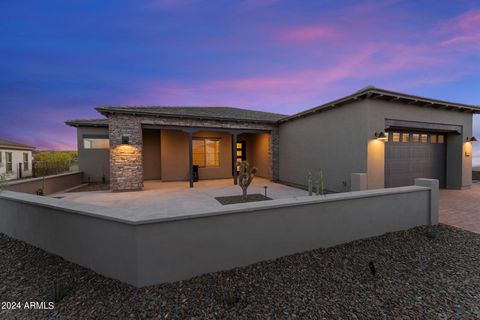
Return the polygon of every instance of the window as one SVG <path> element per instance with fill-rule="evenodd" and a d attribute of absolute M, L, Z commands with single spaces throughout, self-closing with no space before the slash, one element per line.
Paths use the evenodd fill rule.
<path fill-rule="evenodd" d="M 402 133 L 402 142 L 404 143 L 408 143 L 409 141 L 409 136 L 411 136 L 407 133 Z"/>
<path fill-rule="evenodd" d="M 27 153 L 23 153 L 23 170 L 25 171 L 29 171 L 29 154 Z"/>
<path fill-rule="evenodd" d="M 428 140 L 428 135 L 426 134 L 421 134 L 421 143 L 426 144 Z"/>
<path fill-rule="evenodd" d="M 219 147 L 220 141 L 219 139 L 205 138 L 194 138 L 192 142 L 193 165 L 197 165 L 200 167 L 219 167 Z"/>
<path fill-rule="evenodd" d="M 439 144 L 443 144 L 444 142 L 444 136 L 442 135 L 438 135 L 438 142 Z"/>
<path fill-rule="evenodd" d="M 6 163 L 6 172 L 8 173 L 12 173 L 13 171 L 12 158 L 12 154 L 11 152 L 7 152 L 5 153 Z"/>
<path fill-rule="evenodd" d="M 392 136 L 392 141 L 395 142 L 400 142 L 400 133 L 396 132 L 394 132 Z"/>
<path fill-rule="evenodd" d="M 107 138 L 85 138 L 84 137 L 83 142 L 84 149 L 108 149 L 109 147 L 109 139 Z"/>
<path fill-rule="evenodd" d="M 435 144 L 437 143 L 437 135 L 432 134 L 431 136 L 430 134 L 430 143 Z"/>
<path fill-rule="evenodd" d="M 418 134 L 412 134 L 412 142 L 415 143 L 419 143 L 420 139 L 420 135 Z"/>

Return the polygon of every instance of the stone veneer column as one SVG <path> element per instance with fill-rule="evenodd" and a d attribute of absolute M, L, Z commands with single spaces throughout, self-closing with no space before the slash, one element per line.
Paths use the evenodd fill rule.
<path fill-rule="evenodd" d="M 279 181 L 279 129 L 278 127 L 274 127 L 271 132 L 270 139 L 270 146 L 269 155 L 271 163 L 272 177 L 272 181 Z"/>
<path fill-rule="evenodd" d="M 126 191 L 139 190 L 143 188 L 143 169 L 142 150 L 143 146 L 142 135 L 142 129 L 140 121 L 137 117 L 129 115 L 113 114 L 108 116 L 109 122 L 110 156 L 110 181 L 112 191 Z M 122 136 L 127 136 L 129 139 L 129 145 L 122 145 Z"/>

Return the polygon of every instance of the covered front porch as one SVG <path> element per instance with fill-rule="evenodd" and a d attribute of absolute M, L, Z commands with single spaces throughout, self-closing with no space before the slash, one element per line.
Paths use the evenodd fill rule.
<path fill-rule="evenodd" d="M 144 189 L 149 187 L 145 182 L 154 180 L 163 182 L 186 181 L 191 189 L 200 181 L 216 179 L 230 179 L 232 186 L 238 183 L 238 163 L 242 161 L 248 161 L 251 167 L 257 167 L 257 177 L 272 180 L 271 132 L 267 130 L 240 128 L 231 129 L 223 128 L 176 126 L 165 125 L 142 125 L 142 138 L 143 144 L 142 153 Z"/>

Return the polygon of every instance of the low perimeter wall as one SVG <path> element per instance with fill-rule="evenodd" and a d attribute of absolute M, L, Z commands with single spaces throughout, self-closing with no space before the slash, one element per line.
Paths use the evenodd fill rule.
<path fill-rule="evenodd" d="M 63 200 L 17 193 L 7 191 L 0 193 L 0 232 L 21 240 L 91 269 L 101 274 L 138 286 L 142 286 L 185 279 L 205 273 L 229 269 L 312 249 L 332 246 L 358 239 L 380 235 L 386 232 L 398 231 L 422 225 L 438 224 L 438 180 L 418 179 L 415 186 L 286 199 L 226 206 L 224 210 L 190 213 L 180 216 L 139 221 L 135 219 L 134 213 L 123 210 L 81 204 Z"/>
<path fill-rule="evenodd" d="M 7 183 L 6 189 L 10 191 L 20 192 L 25 193 L 32 194 L 36 194 L 37 190 L 43 189 L 44 195 L 48 195 L 69 189 L 78 186 L 82 184 L 82 172 L 71 172 L 62 174 L 52 175 L 44 177 L 25 179 L 14 181 Z"/>

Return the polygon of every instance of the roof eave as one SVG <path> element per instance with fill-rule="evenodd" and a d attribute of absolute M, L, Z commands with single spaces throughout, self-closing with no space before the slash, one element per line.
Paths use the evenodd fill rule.
<path fill-rule="evenodd" d="M 428 99 L 421 97 L 395 93 L 384 90 L 374 89 L 370 89 L 366 90 L 360 91 L 348 96 L 327 103 L 293 115 L 285 117 L 285 118 L 278 120 L 278 123 L 283 123 L 292 120 L 308 116 L 315 113 L 328 110 L 336 107 L 342 104 L 345 104 L 365 99 L 376 99 L 384 97 L 387 97 L 391 99 L 384 101 L 394 102 L 398 102 L 401 100 L 406 100 L 410 104 L 414 104 L 418 105 L 422 103 L 424 104 L 419 106 L 432 107 L 436 109 L 442 109 L 451 111 L 468 112 L 476 114 L 480 114 L 480 107 L 448 102 L 434 99 Z"/>
<path fill-rule="evenodd" d="M 120 114 L 126 114 L 135 116 L 139 115 L 143 115 L 155 117 L 174 118 L 186 119 L 209 120 L 225 121 L 240 122 L 263 123 L 270 124 L 275 124 L 279 120 L 268 120 L 248 119 L 244 119 L 224 118 L 220 117 L 198 116 L 183 115 L 175 114 L 176 115 L 170 114 L 150 112 L 141 110 L 136 111 L 113 109 L 109 108 L 107 109 L 103 107 L 97 107 L 96 110 L 104 116 L 108 117 L 108 115 L 117 113 Z"/>
<path fill-rule="evenodd" d="M 36 149 L 35 147 L 27 146 L 19 146 L 5 145 L 1 145 L 0 143 L 0 149 L 14 150 L 27 151 L 32 151 Z"/>

